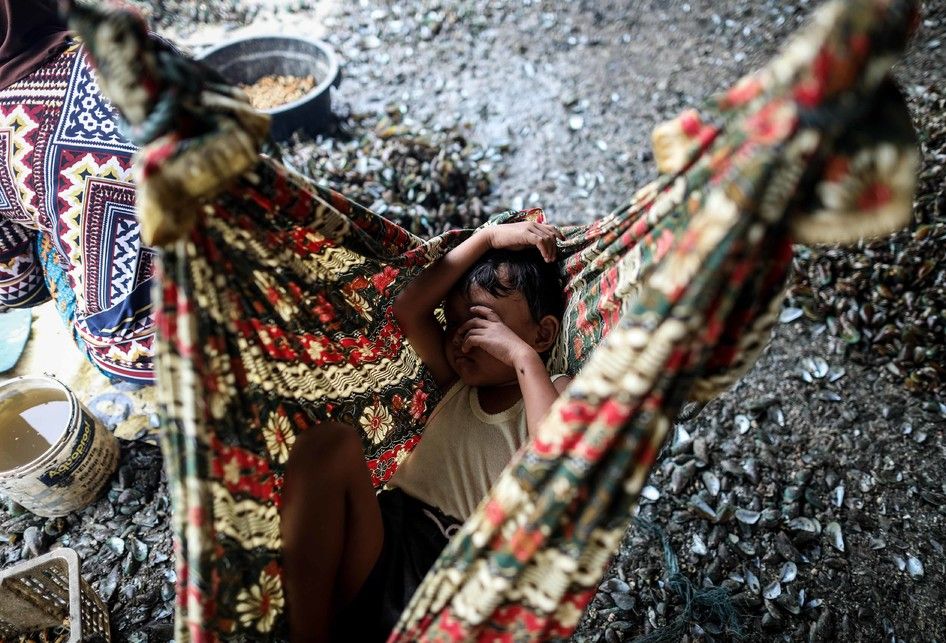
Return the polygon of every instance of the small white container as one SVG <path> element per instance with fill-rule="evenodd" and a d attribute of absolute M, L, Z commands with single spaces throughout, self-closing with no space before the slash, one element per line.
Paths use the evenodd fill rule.
<path fill-rule="evenodd" d="M 118 465 L 119 453 L 117 439 L 89 411 L 64 384 L 52 377 L 17 377 L 0 384 L 0 464 L 0 488 L 0 492 L 36 515 L 47 517 L 63 516 L 83 508 L 95 500 Z"/>

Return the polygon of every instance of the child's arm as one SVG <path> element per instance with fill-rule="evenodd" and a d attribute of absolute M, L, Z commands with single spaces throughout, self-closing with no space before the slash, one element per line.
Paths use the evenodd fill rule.
<path fill-rule="evenodd" d="M 442 386 L 452 382 L 457 376 L 448 364 L 444 350 L 444 330 L 436 320 L 434 312 L 460 277 L 488 250 L 496 248 L 520 249 L 535 246 L 547 261 L 555 260 L 556 240 L 561 234 L 551 225 L 529 222 L 485 227 L 478 231 L 429 267 L 398 296 L 394 304 L 394 314 L 402 330 L 414 349 L 431 372 L 436 382 Z"/>
<path fill-rule="evenodd" d="M 527 428 L 530 436 L 535 436 L 538 428 L 554 402 L 570 381 L 572 377 L 561 377 L 552 382 L 539 352 L 505 325 L 495 311 L 483 306 L 475 306 L 470 309 L 476 317 L 465 323 L 457 332 L 463 339 L 463 347 L 465 351 L 475 346 L 487 351 L 496 358 L 515 369 L 525 408 Z M 551 314 L 540 321 L 537 341 L 540 350 L 546 350 L 558 334 L 559 322 Z"/>

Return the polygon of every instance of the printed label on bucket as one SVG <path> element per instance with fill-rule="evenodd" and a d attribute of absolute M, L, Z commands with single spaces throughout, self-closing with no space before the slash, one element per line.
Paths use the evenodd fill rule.
<path fill-rule="evenodd" d="M 60 463 L 56 467 L 45 472 L 38 479 L 47 486 L 64 486 L 70 484 L 72 480 L 72 475 L 83 462 L 87 456 L 93 444 L 95 427 L 93 419 L 86 413 L 80 410 L 81 423 L 79 427 L 72 451 L 66 460 Z"/>

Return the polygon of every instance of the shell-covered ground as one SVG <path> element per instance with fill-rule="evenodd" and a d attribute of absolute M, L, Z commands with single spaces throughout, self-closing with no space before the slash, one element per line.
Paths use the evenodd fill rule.
<path fill-rule="evenodd" d="M 749 640 L 933 641 L 946 639 L 946 459 L 943 375 L 946 296 L 946 114 L 946 6 L 928 1 L 917 37 L 896 72 L 923 146 L 924 159 L 914 225 L 893 237 L 853 249 L 797 247 L 795 283 L 771 345 L 756 365 L 735 387 L 676 430 L 646 488 L 639 518 L 661 529 L 668 547 L 647 526 L 632 525 L 576 635 L 576 640 L 628 641 L 659 630 L 664 639 Z M 341 120 L 332 137 L 296 139 L 284 147 L 286 162 L 355 196 L 422 235 L 479 222 L 485 215 L 508 207 L 543 206 L 554 222 L 582 222 L 605 214 L 653 176 L 648 138 L 654 125 L 729 84 L 771 55 L 818 3 L 797 0 L 641 1 L 430 0 L 344 4 L 328 8 L 313 2 L 155 0 L 145 4 L 161 29 L 199 50 L 202 25 L 237 26 L 265 15 L 304 31 L 316 15 L 329 15 L 320 28 L 343 59 L 344 79 L 333 100 Z M 62 544 L 79 550 L 85 576 L 108 602 L 116 641 L 169 640 L 173 581 L 165 488 L 157 448 L 139 442 L 123 444 L 122 466 L 102 500 L 66 519 L 45 521 L 12 508 L 0 510 L 0 564 L 10 564 Z M 727 626 L 694 599 L 688 608 L 668 576 L 668 554 L 693 590 L 725 588 L 736 618 Z"/>

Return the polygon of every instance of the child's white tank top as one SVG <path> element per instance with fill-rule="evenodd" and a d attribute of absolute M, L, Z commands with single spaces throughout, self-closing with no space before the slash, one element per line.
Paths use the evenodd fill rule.
<path fill-rule="evenodd" d="M 401 464 L 389 484 L 457 519 L 465 520 L 480 503 L 514 455 L 529 440 L 523 399 L 505 411 L 493 414 L 486 413 L 480 405 L 476 388 L 458 382 L 451 387 L 431 414 L 421 440 L 408 459 Z"/>

